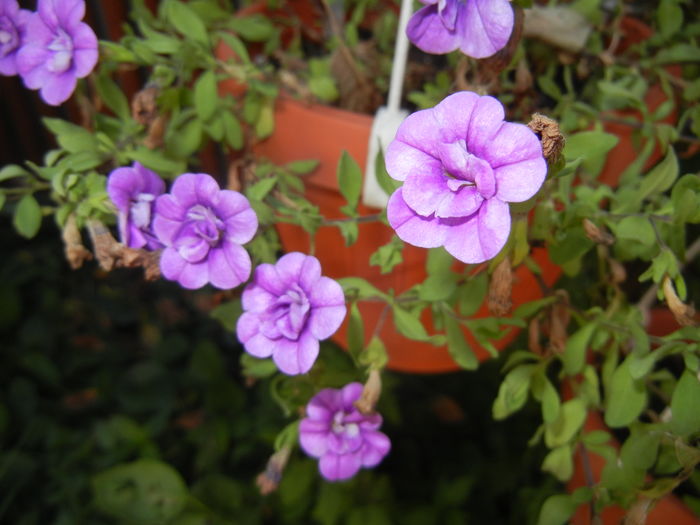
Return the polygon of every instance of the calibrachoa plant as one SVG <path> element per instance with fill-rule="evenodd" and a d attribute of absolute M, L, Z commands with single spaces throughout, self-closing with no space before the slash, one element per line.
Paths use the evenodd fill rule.
<path fill-rule="evenodd" d="M 85 21 L 84 0 L 38 0 L 35 11 L 22 10 L 16 0 L 0 0 L 0 74 L 17 78 L 49 105 L 65 105 L 81 122 L 44 118 L 57 144 L 42 160 L 0 169 L 0 206 L 23 237 L 35 237 L 46 214 L 56 219 L 70 266 L 77 268 L 94 258 L 102 270 L 141 267 L 147 280 L 163 278 L 188 301 L 219 319 L 237 346 L 245 388 L 269 387 L 269 397 L 247 408 L 220 379 L 235 375 L 212 351 L 183 349 L 153 327 L 143 329 L 143 346 L 169 367 L 185 354 L 194 378 L 209 389 L 197 407 L 187 381 L 179 404 L 149 426 L 170 429 L 170 420 L 186 443 L 207 441 L 206 449 L 183 468 L 197 477 L 208 460 L 217 473 L 190 487 L 165 461 L 180 443 L 160 452 L 136 423 L 117 421 L 119 437 L 109 440 L 100 426 L 91 455 L 110 442 L 130 442 L 83 490 L 93 490 L 96 510 L 119 522 L 160 523 L 223 522 L 202 496 L 248 451 L 234 440 L 257 431 L 271 457 L 256 481 L 262 495 L 292 485 L 281 503 L 318 501 L 312 518 L 334 525 L 353 504 L 347 491 L 388 475 L 401 448 L 390 432 L 416 404 L 393 394 L 402 377 L 385 374 L 414 343 L 451 357 L 455 366 L 473 371 L 489 353 L 493 359 L 510 342 L 497 395 L 489 402 L 494 419 L 505 419 L 531 402 L 538 404 L 537 428 L 529 443 L 544 449 L 541 467 L 562 483 L 575 479 L 575 465 L 583 463 L 586 481 L 577 490 L 548 497 L 537 516 L 541 525 L 564 523 L 579 509 L 595 521 L 609 504 L 628 508 L 628 520 L 641 523 L 655 504 L 661 513 L 678 487 L 689 487 L 685 501 L 700 509 L 699 480 L 700 331 L 690 297 L 699 290 L 692 266 L 699 252 L 700 182 L 696 165 L 700 131 L 700 85 L 697 79 L 698 25 L 685 22 L 692 9 L 682 1 L 664 0 L 647 20 L 657 34 L 628 43 L 630 2 L 618 8 L 561 3 L 552 9 L 519 0 L 429 0 L 413 15 L 406 33 L 419 50 L 448 57 L 425 57 L 408 69 L 406 106 L 412 110 L 374 165 L 379 185 L 389 196 L 386 209 L 372 211 L 360 205 L 364 175 L 350 153 L 338 154 L 338 194 L 319 203 L 307 189 L 321 165 L 302 156 L 283 165 L 262 157 L 261 146 L 275 131 L 276 100 L 281 89 L 354 107 L 384 96 L 390 59 L 380 54 L 390 47 L 397 14 L 368 2 L 352 2 L 345 21 L 324 1 L 334 42 L 295 19 L 279 25 L 280 13 L 231 16 L 230 2 L 219 0 L 162 0 L 154 13 L 141 1 L 130 2 L 133 19 L 120 42 L 99 41 Z M 288 426 L 273 429 L 251 418 L 273 400 Z M 671 312 L 677 324 L 666 333 L 650 332 L 655 303 Z M 618 143 L 635 148 L 623 170 L 604 171 L 606 157 L 623 158 Z M 375 251 L 355 269 L 339 276 L 337 260 L 349 263 L 368 244 Z M 56 383 L 51 361 L 33 368 L 22 360 L 22 370 Z M 208 416 L 232 405 L 242 416 L 219 427 Z M 308 250 L 284 252 L 281 234 L 309 240 Z M 80 395 L 98 397 L 111 387 L 102 378 Z M 12 383 L 10 394 L 31 400 L 33 389 Z M 612 124 L 635 131 L 633 141 L 609 133 Z M 467 522 L 439 508 L 433 522 Z M 159 372 L 146 366 L 133 375 L 150 382 Z M 317 498 L 314 485 L 315 459 L 324 484 Z M 179 317 L 172 305 L 157 303 L 171 320 Z M 417 269 L 422 278 L 407 283 L 402 272 Z M 589 454 L 601 456 L 606 466 L 596 472 Z M 337 227 L 343 240 L 320 234 Z M 155 472 L 168 474 L 151 484 L 144 481 Z M 450 508 L 462 492 L 449 491 Z M 330 493 L 341 503 L 322 503 Z M 651 93 L 664 101 L 647 105 Z M 235 58 L 220 58 L 224 46 Z"/>

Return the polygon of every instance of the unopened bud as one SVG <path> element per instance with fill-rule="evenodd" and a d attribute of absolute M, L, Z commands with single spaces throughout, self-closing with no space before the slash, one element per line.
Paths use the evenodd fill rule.
<path fill-rule="evenodd" d="M 374 413 L 376 405 L 381 395 L 382 386 L 381 381 L 381 375 L 378 369 L 371 369 L 367 380 L 364 386 L 361 396 L 354 404 L 354 405 L 361 413 L 366 415 Z"/>
<path fill-rule="evenodd" d="M 503 316 L 509 314 L 512 309 L 512 295 L 513 275 L 510 258 L 506 257 L 497 265 L 492 274 L 489 284 L 488 302 L 487 303 L 490 313 L 496 316 Z"/>
<path fill-rule="evenodd" d="M 677 322 L 683 326 L 693 326 L 696 324 L 695 317 L 695 310 L 693 306 L 683 303 L 678 296 L 671 280 L 667 275 L 663 282 L 663 290 L 667 303 Z"/>

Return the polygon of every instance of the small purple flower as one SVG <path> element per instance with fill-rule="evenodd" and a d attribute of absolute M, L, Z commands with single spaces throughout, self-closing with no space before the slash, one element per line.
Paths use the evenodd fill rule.
<path fill-rule="evenodd" d="M 514 23 L 513 11 L 508 0 L 420 0 L 425 6 L 414 13 L 408 23 L 407 30 L 408 37 L 417 47 L 426 52 L 436 54 L 448 53 L 458 49 L 463 53 L 474 58 L 484 58 L 492 55 L 504 47 L 510 38 Z"/>
<path fill-rule="evenodd" d="M 413 113 L 402 122 L 386 153 L 386 168 L 392 177 L 405 183 L 390 197 L 387 207 L 387 218 L 399 237 L 407 243 L 424 248 L 444 247 L 453 256 L 466 263 L 479 263 L 494 257 L 503 247 L 509 235 L 511 222 L 508 202 L 522 202 L 532 197 L 540 189 L 548 169 L 538 138 L 527 126 L 503 121 L 505 109 L 497 99 L 464 91 L 448 96 L 435 107 Z"/>
<path fill-rule="evenodd" d="M 16 55 L 20 48 L 23 39 L 28 18 L 31 14 L 29 10 L 20 9 L 16 0 L 0 0 L 0 74 L 8 76 L 17 75 L 17 70 Z"/>
<path fill-rule="evenodd" d="M 153 230 L 158 238 L 166 247 L 161 256 L 160 269 L 165 278 L 178 281 L 181 286 L 190 289 L 197 289 L 209 283 L 220 289 L 230 289 L 247 280 L 251 271 L 251 258 L 241 245 L 250 241 L 256 233 L 258 225 L 257 217 L 246 197 L 236 191 L 220 189 L 214 178 L 207 174 L 184 173 L 174 181 L 170 193 L 162 195 L 156 200 Z"/>
<path fill-rule="evenodd" d="M 153 251 L 163 247 L 162 243 L 158 240 L 152 230 L 153 208 L 155 199 L 165 191 L 165 183 L 157 174 L 134 161 L 133 166 L 117 168 L 110 173 L 107 183 L 107 193 L 118 210 L 118 224 L 121 242 L 131 248 L 143 248 Z"/>
<path fill-rule="evenodd" d="M 272 357 L 278 368 L 285 374 L 294 375 L 308 372 L 319 354 L 319 340 L 328 338 L 339 328 L 346 314 L 345 298 L 341 286 L 332 279 L 321 275 L 320 262 L 315 257 L 296 252 L 283 255 L 275 264 L 261 264 L 255 269 L 253 281 L 247 286 L 242 295 L 243 313 L 237 322 L 237 335 L 248 353 L 259 358 Z"/>
<path fill-rule="evenodd" d="M 306 416 L 300 423 L 299 432 L 301 448 L 309 455 L 319 459 L 319 470 L 323 477 L 330 481 L 338 481 L 348 479 L 355 475 L 361 467 L 371 468 L 379 464 L 392 447 L 388 437 L 378 430 L 383 422 L 380 414 L 362 415 L 353 404 L 361 397 L 363 386 L 355 381 L 340 389 L 323 389 L 312 398 L 306 408 Z"/>
<path fill-rule="evenodd" d="M 25 41 L 17 55 L 18 71 L 27 87 L 31 89 L 40 89 L 40 95 L 47 104 L 58 105 L 69 99 L 76 86 L 77 80 L 86 76 L 93 70 L 98 58 L 98 42 L 96 36 L 90 27 L 81 21 L 85 13 L 85 0 L 39 0 L 36 14 L 32 13 L 27 22 Z"/>

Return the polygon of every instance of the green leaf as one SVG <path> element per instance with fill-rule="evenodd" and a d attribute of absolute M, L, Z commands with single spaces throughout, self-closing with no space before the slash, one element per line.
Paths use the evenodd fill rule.
<path fill-rule="evenodd" d="M 521 408 L 526 402 L 533 373 L 536 369 L 536 365 L 532 364 L 521 364 L 511 370 L 506 376 L 499 388 L 499 392 L 492 408 L 493 417 L 496 419 L 503 419 Z"/>
<path fill-rule="evenodd" d="M 340 191 L 347 201 L 349 206 L 354 209 L 358 204 L 362 186 L 362 172 L 356 161 L 343 149 L 337 168 L 337 178 Z"/>
<path fill-rule="evenodd" d="M 564 482 L 570 479 L 573 473 L 573 463 L 571 447 L 570 445 L 563 445 L 550 451 L 545 458 L 542 464 L 542 470 L 551 473 L 560 481 Z"/>
<path fill-rule="evenodd" d="M 255 200 L 262 201 L 267 195 L 274 187 L 278 181 L 277 176 L 271 176 L 258 181 L 254 184 L 246 189 L 246 194 L 250 200 Z"/>
<path fill-rule="evenodd" d="M 349 294 L 356 294 L 358 298 L 364 299 L 372 297 L 379 298 L 385 298 L 387 295 L 362 278 L 356 277 L 347 277 L 345 278 L 341 278 L 337 280 L 342 287 L 346 296 Z"/>
<path fill-rule="evenodd" d="M 664 192 L 670 188 L 678 177 L 679 171 L 679 164 L 673 148 L 668 148 L 668 151 L 664 159 L 651 169 L 641 182 L 638 195 L 638 199 L 641 201 L 653 195 Z"/>
<path fill-rule="evenodd" d="M 95 76 L 95 85 L 102 101 L 122 120 L 127 120 L 131 118 L 131 113 L 128 101 L 124 93 L 116 83 L 107 75 L 103 73 Z"/>
<path fill-rule="evenodd" d="M 271 99 L 266 99 L 260 107 L 259 113 L 255 122 L 255 128 L 256 136 L 261 139 L 267 138 L 273 133 L 275 128 L 274 111 L 274 101 Z"/>
<path fill-rule="evenodd" d="M 451 268 L 455 261 L 454 257 L 447 252 L 444 248 L 440 247 L 441 248 L 435 248 L 428 250 L 428 253 L 426 263 L 426 271 L 429 276 L 451 272 Z"/>
<path fill-rule="evenodd" d="M 88 151 L 96 150 L 98 147 L 98 141 L 94 134 L 82 127 L 57 118 L 43 118 L 42 121 L 47 128 L 54 134 L 59 145 L 69 152 Z"/>
<path fill-rule="evenodd" d="M 572 161 L 580 157 L 584 158 L 583 165 L 591 174 L 597 175 L 601 170 L 608 152 L 617 145 L 619 138 L 612 134 L 600 131 L 582 131 L 568 137 L 564 149 L 565 158 Z"/>
<path fill-rule="evenodd" d="M 255 14 L 243 17 L 232 17 L 227 23 L 227 27 L 229 28 L 246 40 L 253 42 L 260 42 L 268 40 L 273 34 L 274 28 L 271 22 L 264 16 L 260 14 Z"/>
<path fill-rule="evenodd" d="M 458 321 L 451 316 L 445 313 L 443 317 L 443 321 L 446 332 L 447 338 L 448 351 L 451 356 L 459 366 L 467 370 L 475 370 L 478 366 L 478 360 L 466 338 Z"/>
<path fill-rule="evenodd" d="M 173 177 L 184 172 L 185 168 L 184 163 L 170 159 L 166 157 L 161 153 L 144 147 L 139 147 L 138 149 L 125 152 L 125 155 L 131 160 L 137 161 L 146 167 L 155 171 L 169 178 Z"/>
<path fill-rule="evenodd" d="M 567 341 L 564 352 L 561 357 L 566 374 L 571 376 L 580 373 L 583 369 L 585 362 L 586 352 L 592 336 L 597 328 L 597 323 L 593 322 L 589 322 L 572 335 Z"/>
<path fill-rule="evenodd" d="M 224 42 L 234 53 L 242 62 L 246 64 L 250 64 L 251 60 L 247 49 L 244 43 L 236 36 L 224 31 L 217 33 L 217 34 Z"/>
<path fill-rule="evenodd" d="M 1 211 L 6 201 L 6 194 L 0 190 L 0 211 Z"/>
<path fill-rule="evenodd" d="M 650 469 L 656 462 L 662 433 L 653 431 L 647 432 L 641 430 L 635 432 L 627 438 L 621 449 L 620 456 L 622 463 L 636 469 L 645 470 Z"/>
<path fill-rule="evenodd" d="M 446 300 L 450 298 L 456 289 L 456 285 L 457 275 L 451 273 L 438 273 L 429 275 L 419 288 L 419 298 L 426 301 L 437 301 Z"/>
<path fill-rule="evenodd" d="M 25 194 L 19 201 L 14 211 L 13 224 L 18 233 L 24 237 L 29 239 L 34 237 L 38 232 L 41 224 L 42 216 L 40 206 L 32 194 Z"/>
<path fill-rule="evenodd" d="M 381 148 L 377 153 L 375 160 L 375 174 L 378 184 L 387 195 L 392 195 L 397 188 L 401 186 L 400 182 L 392 178 L 388 173 L 386 168 L 385 159 Z"/>
<path fill-rule="evenodd" d="M 319 161 L 315 159 L 310 159 L 306 160 L 299 160 L 288 163 L 285 166 L 288 170 L 295 174 L 302 175 L 310 173 L 316 169 L 319 165 Z"/>
<path fill-rule="evenodd" d="M 684 43 L 678 43 L 661 49 L 653 59 L 653 63 L 661 65 L 671 63 L 696 62 L 700 61 L 700 48 L 692 44 Z"/>
<path fill-rule="evenodd" d="M 470 316 L 477 312 L 481 306 L 488 290 L 488 277 L 486 272 L 482 272 L 477 275 L 472 277 L 459 287 L 458 292 L 459 310 L 462 316 Z"/>
<path fill-rule="evenodd" d="M 190 39 L 205 45 L 207 48 L 210 45 L 209 40 L 208 31 L 204 23 L 194 10 L 185 4 L 177 0 L 168 0 L 165 8 L 166 16 L 175 29 L 184 36 Z"/>
<path fill-rule="evenodd" d="M 184 509 L 188 495 L 186 487 L 180 475 L 169 465 L 153 459 L 141 459 L 134 462 L 115 466 L 94 476 L 91 483 L 96 507 L 103 513 L 116 519 L 142 524 L 166 523 L 177 516 Z"/>
<path fill-rule="evenodd" d="M 13 178 L 18 177 L 22 177 L 32 175 L 29 171 L 19 165 L 9 164 L 0 169 L 0 182 Z"/>
<path fill-rule="evenodd" d="M 546 425 L 545 432 L 545 442 L 548 447 L 552 448 L 564 445 L 570 442 L 577 432 L 581 429 L 586 418 L 586 407 L 584 402 L 580 399 L 574 398 L 562 404 L 557 419 L 552 423 Z"/>
<path fill-rule="evenodd" d="M 700 382 L 696 375 L 687 370 L 684 371 L 675 388 L 671 401 L 671 407 L 672 419 L 669 425 L 672 432 L 683 436 L 695 433 L 700 431 L 700 410 L 698 410 L 698 400 L 700 400 Z"/>
<path fill-rule="evenodd" d="M 629 369 L 629 357 L 614 370 L 609 388 L 606 394 L 606 407 L 604 419 L 607 425 L 612 428 L 627 426 L 637 419 L 646 406 L 647 402 L 647 393 L 642 381 L 634 380 Z"/>
<path fill-rule="evenodd" d="M 552 423 L 557 420 L 560 412 L 561 404 L 558 392 L 557 391 L 547 377 L 543 375 L 542 392 L 541 398 L 543 419 L 545 423 Z"/>
<path fill-rule="evenodd" d="M 358 360 L 360 364 L 369 368 L 380 370 L 384 368 L 388 361 L 388 355 L 384 343 L 378 336 L 374 336 L 360 355 Z"/>
<path fill-rule="evenodd" d="M 578 505 L 573 499 L 571 495 L 556 494 L 547 498 L 541 508 L 537 523 L 537 525 L 565 525 L 574 513 Z"/>
<path fill-rule="evenodd" d="M 398 331 L 403 335 L 409 339 L 421 341 L 426 341 L 429 337 L 421 321 L 416 316 L 397 305 L 393 305 L 392 310 L 393 311 L 394 323 Z"/>
<path fill-rule="evenodd" d="M 278 371 L 277 366 L 271 359 L 263 359 L 257 358 L 245 352 L 243 352 L 240 359 L 243 375 L 247 377 L 259 378 L 260 379 L 272 376 Z"/>
<path fill-rule="evenodd" d="M 216 77 L 213 71 L 204 71 L 197 80 L 194 87 L 194 104 L 195 110 L 199 118 L 204 122 L 208 121 L 216 112 L 218 99 Z"/>
<path fill-rule="evenodd" d="M 683 12 L 677 0 L 661 0 L 657 9 L 657 18 L 661 35 L 667 40 L 679 31 L 683 23 Z"/>
<path fill-rule="evenodd" d="M 391 240 L 386 245 L 380 246 L 369 258 L 370 265 L 379 266 L 382 274 L 386 274 L 392 271 L 395 266 L 403 262 L 402 252 L 405 244 L 396 236 L 393 236 Z"/>
<path fill-rule="evenodd" d="M 219 321 L 227 331 L 235 332 L 238 319 L 242 312 L 242 306 L 240 300 L 232 300 L 223 302 L 214 308 L 210 313 L 211 317 Z"/>

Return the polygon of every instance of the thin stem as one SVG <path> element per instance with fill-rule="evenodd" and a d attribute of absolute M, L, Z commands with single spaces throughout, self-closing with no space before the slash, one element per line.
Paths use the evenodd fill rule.
<path fill-rule="evenodd" d="M 357 217 L 351 217 L 335 219 L 322 219 L 320 226 L 333 226 L 344 223 L 353 222 L 361 223 L 381 221 L 382 213 L 378 213 L 370 215 Z"/>

